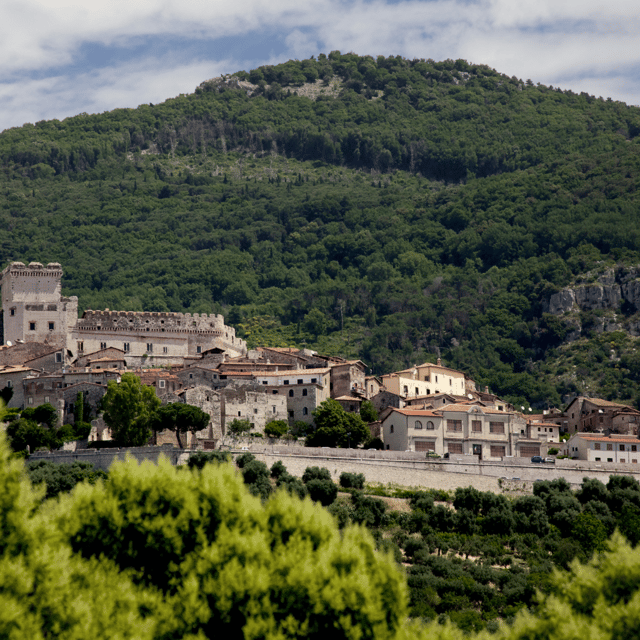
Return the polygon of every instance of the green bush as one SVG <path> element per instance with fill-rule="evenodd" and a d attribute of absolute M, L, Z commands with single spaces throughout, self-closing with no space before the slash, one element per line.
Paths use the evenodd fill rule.
<path fill-rule="evenodd" d="M 202 469 L 205 465 L 213 463 L 223 463 L 230 462 L 232 458 L 230 453 L 226 451 L 213 451 L 207 452 L 201 451 L 197 451 L 190 456 L 187 464 L 189 468 Z"/>
<path fill-rule="evenodd" d="M 283 420 L 275 420 L 277 421 L 272 421 L 266 424 L 264 431 L 265 435 L 275 438 L 279 438 L 288 433 L 289 427 L 287 422 Z"/>
<path fill-rule="evenodd" d="M 340 476 L 339 481 L 340 486 L 344 488 L 351 488 L 360 490 L 364 489 L 365 477 L 362 473 L 358 474 L 346 472 L 342 472 Z"/>
<path fill-rule="evenodd" d="M 315 466 L 313 467 L 307 467 L 304 472 L 302 477 L 302 481 L 306 484 L 312 480 L 326 480 L 330 481 L 332 480 L 330 472 L 326 468 L 322 468 Z"/>
<path fill-rule="evenodd" d="M 287 474 L 287 470 L 285 466 L 282 461 L 278 460 L 272 466 L 270 470 L 270 474 L 272 478 L 278 479 L 283 475 Z"/>
<path fill-rule="evenodd" d="M 334 502 L 337 496 L 338 491 L 338 487 L 333 481 L 329 480 L 312 479 L 305 483 L 309 495 L 314 502 L 318 502 L 324 506 L 328 506 Z"/>
<path fill-rule="evenodd" d="M 241 469 L 247 464 L 252 461 L 256 460 L 256 458 L 252 453 L 247 452 L 236 457 L 235 464 Z"/>

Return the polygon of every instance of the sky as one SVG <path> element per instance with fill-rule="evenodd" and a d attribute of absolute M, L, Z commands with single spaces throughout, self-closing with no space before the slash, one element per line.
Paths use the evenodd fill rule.
<path fill-rule="evenodd" d="M 407 58 L 464 59 L 471 63 L 486 64 L 513 77 L 640 105 L 640 13 L 636 0 L 525 0 L 317 0 L 312 3 L 299 0 L 147 0 L 2 0 L 0 7 L 0 130 L 48 119 L 63 119 L 83 112 L 98 113 L 121 107 L 160 102 L 183 93 L 192 93 L 201 82 L 220 75 L 338 50 L 363 55 L 400 55 Z"/>

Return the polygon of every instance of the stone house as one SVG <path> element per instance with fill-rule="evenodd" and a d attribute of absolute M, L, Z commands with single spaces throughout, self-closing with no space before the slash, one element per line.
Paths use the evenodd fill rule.
<path fill-rule="evenodd" d="M 366 365 L 359 360 L 354 360 L 334 363 L 330 363 L 330 389 L 331 397 L 335 399 L 341 396 L 358 396 L 362 399 L 366 399 L 365 375 Z"/>
<path fill-rule="evenodd" d="M 425 363 L 402 371 L 380 376 L 386 390 L 406 398 L 433 395 L 441 393 L 446 393 L 464 397 L 467 393 L 467 378 L 464 373 L 442 366 L 439 358 L 437 364 Z"/>
<path fill-rule="evenodd" d="M 563 423 L 569 433 L 584 432 L 598 432 L 637 435 L 640 422 L 640 411 L 629 406 L 597 398 L 578 396 L 568 406 L 564 413 Z"/>
<path fill-rule="evenodd" d="M 51 349 L 47 352 L 39 355 L 34 358 L 30 359 L 24 361 L 24 365 L 41 371 L 54 372 L 62 370 L 67 364 L 68 360 L 65 356 L 65 348 L 57 348 L 55 349 Z"/>
<path fill-rule="evenodd" d="M 578 432 L 573 434 L 564 446 L 564 453 L 572 458 L 594 462 L 608 462 L 622 464 L 637 464 L 640 457 L 640 441 L 636 436 L 626 435 L 605 436 L 604 434 L 597 434 Z"/>
<path fill-rule="evenodd" d="M 300 420 L 309 424 L 313 422 L 313 412 L 319 405 L 330 397 L 330 368 L 292 370 L 269 374 L 261 373 L 255 374 L 256 382 L 271 395 L 283 395 L 287 400 L 288 419 L 290 423 Z"/>
<path fill-rule="evenodd" d="M 517 445 L 518 441 L 526 437 L 526 420 L 518 413 L 500 411 L 477 404 L 456 404 L 445 406 L 439 409 L 390 409 L 381 416 L 385 447 L 391 450 L 432 451 L 439 455 L 450 454 L 465 454 L 478 456 L 482 460 L 502 460 L 505 456 L 528 455 L 526 448 L 520 449 Z"/>
<path fill-rule="evenodd" d="M 7 406 L 10 408 L 24 408 L 24 393 L 23 380 L 28 377 L 36 376 L 40 372 L 34 369 L 24 366 L 5 365 L 0 367 L 0 389 L 8 387 L 13 389 L 13 395 Z"/>
<path fill-rule="evenodd" d="M 353 413 L 360 413 L 360 408 L 364 399 L 353 396 L 347 396 L 341 396 L 334 398 L 342 407 L 346 412 Z"/>
<path fill-rule="evenodd" d="M 176 394 L 182 387 L 182 382 L 178 376 L 169 371 L 161 369 L 142 369 L 133 372 L 140 380 L 143 384 L 154 388 L 157 396 L 161 397 L 167 394 Z"/>

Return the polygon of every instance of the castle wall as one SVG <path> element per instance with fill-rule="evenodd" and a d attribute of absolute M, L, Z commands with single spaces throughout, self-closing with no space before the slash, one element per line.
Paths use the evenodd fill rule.
<path fill-rule="evenodd" d="M 77 319 L 77 297 L 63 298 L 61 294 L 61 285 L 62 269 L 58 263 L 49 263 L 46 267 L 40 263 L 32 262 L 27 266 L 20 262 L 12 262 L 1 274 L 4 339 L 5 344 L 9 342 L 15 343 L 19 341 L 44 343 L 61 347 L 66 346 L 69 329 L 74 326 Z"/>

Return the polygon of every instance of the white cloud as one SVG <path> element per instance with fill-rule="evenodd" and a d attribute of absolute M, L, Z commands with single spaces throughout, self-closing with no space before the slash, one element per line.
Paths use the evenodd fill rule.
<path fill-rule="evenodd" d="M 86 0 L 11 0 L 0 5 L 0 128 L 40 119 L 160 101 L 181 92 L 191 92 L 204 78 L 248 67 L 225 56 L 226 61 L 195 47 L 197 59 L 191 59 L 172 42 L 195 40 L 214 47 L 216 38 L 273 32 L 286 51 L 274 55 L 274 47 L 267 42 L 263 51 L 251 51 L 247 56 L 255 59 L 254 66 L 338 49 L 363 54 L 399 55 L 437 59 L 462 58 L 491 66 L 508 74 L 640 104 L 640 83 L 633 70 L 640 67 L 640 50 L 637 46 L 640 24 L 636 5 L 629 0 L 612 0 L 603 12 L 602 0 L 543 0 L 515 2 L 511 0 L 410 0 L 391 4 L 383 0 L 316 0 L 304 3 L 294 0 L 116 0 L 105 3 L 91 3 Z M 99 69 L 77 67 L 88 63 L 81 46 L 94 44 L 116 47 L 124 61 Z M 163 51 L 161 60 L 133 58 L 142 38 L 153 41 L 155 50 Z"/>

